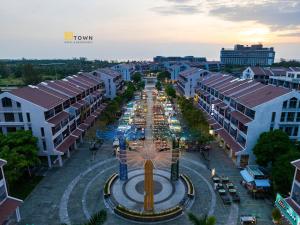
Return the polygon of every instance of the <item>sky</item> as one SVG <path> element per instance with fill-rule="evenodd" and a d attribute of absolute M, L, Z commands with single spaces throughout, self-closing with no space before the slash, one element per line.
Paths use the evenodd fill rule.
<path fill-rule="evenodd" d="M 266 46 L 275 48 L 277 61 L 281 58 L 290 59 L 300 59 L 300 0 L 0 0 L 0 58 L 30 58 L 43 59 L 83 57 L 90 59 L 123 60 L 150 60 L 154 55 L 173 56 L 183 56 L 187 55 L 204 56 L 211 60 L 219 60 L 220 51 L 222 47 L 231 48 L 236 44 L 254 44 L 261 43 Z M 90 43 L 65 43 L 64 32 L 72 32 L 76 35 L 92 35 L 94 40 Z"/>

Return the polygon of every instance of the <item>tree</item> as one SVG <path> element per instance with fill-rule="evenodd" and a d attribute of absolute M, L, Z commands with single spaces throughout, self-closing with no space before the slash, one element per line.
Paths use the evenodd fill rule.
<path fill-rule="evenodd" d="M 42 78 L 41 77 L 33 67 L 32 64 L 25 64 L 23 67 L 22 74 L 23 82 L 27 85 L 32 84 L 36 84 L 40 82 L 41 82 Z"/>
<path fill-rule="evenodd" d="M 278 157 L 274 163 L 272 167 L 271 176 L 274 193 L 288 194 L 289 191 L 292 183 L 295 169 L 291 164 L 290 162 L 300 158 L 300 152 L 293 148 L 290 151 Z"/>
<path fill-rule="evenodd" d="M 159 91 L 163 90 L 162 89 L 162 86 L 160 81 L 157 81 L 156 85 L 156 89 Z"/>
<path fill-rule="evenodd" d="M 163 82 L 167 79 L 171 79 L 171 74 L 167 71 L 162 71 L 164 72 L 159 72 L 157 76 L 157 80 L 161 82 Z"/>
<path fill-rule="evenodd" d="M 284 132 L 280 130 L 275 130 L 273 131 L 265 132 L 261 134 L 253 150 L 253 154 L 254 153 L 256 157 L 256 161 L 259 165 L 264 166 L 272 165 L 278 157 L 286 153 L 292 148 L 292 144 L 290 140 L 289 141 L 289 136 Z"/>
<path fill-rule="evenodd" d="M 137 72 L 135 72 L 131 77 L 132 81 L 137 84 L 137 83 L 141 82 L 142 78 L 142 77 L 141 73 Z"/>
<path fill-rule="evenodd" d="M 7 160 L 7 164 L 5 168 L 6 172 L 6 176 L 9 183 L 12 183 L 16 181 L 23 175 L 25 170 L 27 170 L 29 175 L 31 176 L 30 168 L 35 166 L 39 164 L 40 162 L 38 155 L 37 138 L 32 135 L 31 131 L 20 131 L 22 130 L 10 133 L 9 132 L 6 136 L 2 135 L 0 137 L 0 158 Z"/>
<path fill-rule="evenodd" d="M 188 217 L 192 224 L 197 225 L 215 225 L 216 223 L 216 218 L 212 216 L 207 217 L 207 215 L 199 217 L 198 217 L 192 213 L 188 213 Z"/>
<path fill-rule="evenodd" d="M 89 220 L 89 221 L 81 225 L 100 225 L 104 224 L 107 219 L 107 214 L 105 210 L 100 210 L 100 211 L 92 216 Z"/>
<path fill-rule="evenodd" d="M 168 84 L 166 85 L 165 86 L 165 91 L 167 95 L 173 98 L 176 98 L 176 92 L 174 88 L 173 89 L 172 85 Z"/>
<path fill-rule="evenodd" d="M 272 217 L 275 223 L 276 222 L 277 223 L 281 220 L 282 216 L 280 210 L 278 208 L 274 208 L 272 211 Z"/>
<path fill-rule="evenodd" d="M 9 73 L 7 66 L 4 62 L 0 62 L 0 76 L 1 78 L 5 78 L 8 77 Z"/>

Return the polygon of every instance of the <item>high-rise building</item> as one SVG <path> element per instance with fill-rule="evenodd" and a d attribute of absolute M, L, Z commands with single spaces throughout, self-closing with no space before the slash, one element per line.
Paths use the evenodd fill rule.
<path fill-rule="evenodd" d="M 157 56 L 153 58 L 153 61 L 157 63 L 168 62 L 168 61 L 179 62 L 205 62 L 206 60 L 206 58 L 204 57 L 185 56 L 186 57 L 172 56 L 167 56 L 169 57 L 161 56 Z"/>
<path fill-rule="evenodd" d="M 247 46 L 241 45 L 236 45 L 235 44 L 234 49 L 228 49 L 222 48 L 220 53 L 221 63 L 227 65 L 234 65 L 255 66 L 265 66 L 274 64 L 275 52 L 273 47 L 267 48 L 269 47 L 262 47 L 264 46 L 261 44 Z"/>

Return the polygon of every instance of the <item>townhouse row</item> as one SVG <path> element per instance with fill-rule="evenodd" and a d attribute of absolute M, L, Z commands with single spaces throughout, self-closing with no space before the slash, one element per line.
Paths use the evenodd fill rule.
<path fill-rule="evenodd" d="M 122 90 L 123 86 L 122 75 L 112 69 L 106 68 L 94 71 L 90 73 L 81 73 L 77 75 L 69 76 L 61 80 L 48 81 L 42 82 L 35 86 L 31 85 L 8 92 L 0 93 L 0 132 L 5 134 L 9 132 L 14 132 L 18 130 L 31 130 L 33 135 L 38 138 L 39 155 L 47 157 L 49 168 L 54 164 L 62 166 L 64 158 L 69 157 L 71 153 L 81 141 L 88 128 L 93 125 L 94 121 L 105 108 L 105 104 L 103 104 L 104 98 L 113 98 Z"/>
<path fill-rule="evenodd" d="M 246 165 L 255 163 L 255 157 L 252 151 L 261 133 L 276 129 L 280 129 L 286 132 L 289 136 L 291 140 L 298 141 L 300 138 L 299 128 L 300 122 L 300 94 L 294 90 L 289 89 L 282 87 L 277 87 L 270 85 L 265 85 L 252 80 L 241 79 L 228 75 L 214 73 L 204 76 L 199 79 L 197 85 L 194 98 L 199 108 L 206 114 L 210 127 L 211 134 L 215 135 L 220 144 L 238 167 L 245 167 Z"/>
<path fill-rule="evenodd" d="M 288 88 L 298 90 L 299 92 L 300 88 L 300 67 L 291 67 L 287 68 L 283 67 L 271 67 L 267 68 L 261 67 L 247 67 L 243 72 L 241 78 L 246 79 L 252 79 L 265 84 L 271 84 L 275 86 L 280 86 Z"/>

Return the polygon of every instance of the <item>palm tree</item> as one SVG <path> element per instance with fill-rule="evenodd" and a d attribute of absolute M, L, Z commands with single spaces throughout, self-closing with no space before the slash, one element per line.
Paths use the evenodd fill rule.
<path fill-rule="evenodd" d="M 198 225 L 215 225 L 216 223 L 216 218 L 213 216 L 209 216 L 209 217 L 206 215 L 200 217 L 200 218 L 196 216 L 192 213 L 188 213 L 188 216 L 189 220 L 193 223 L 191 224 Z"/>

